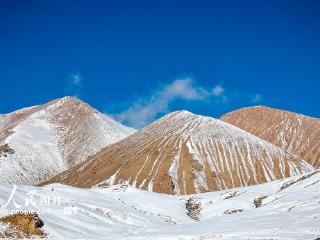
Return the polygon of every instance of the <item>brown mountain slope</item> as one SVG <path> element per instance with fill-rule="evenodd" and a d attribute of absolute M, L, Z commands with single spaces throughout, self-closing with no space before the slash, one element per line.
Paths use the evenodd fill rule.
<path fill-rule="evenodd" d="M 197 115 L 184 111 L 169 114 L 125 139 L 106 148 L 90 159 L 80 164 L 44 183 L 45 184 L 57 182 L 79 187 L 89 187 L 101 184 L 113 185 L 125 181 L 139 188 L 169 194 L 188 194 L 208 191 L 212 191 L 267 182 L 308 171 L 313 168 L 307 163 L 296 156 L 287 153 L 271 144 L 225 122 L 212 118 Z"/>
<path fill-rule="evenodd" d="M 252 107 L 245 108 L 228 113 L 222 116 L 220 119 L 234 125 L 279 147 L 304 159 L 318 169 L 320 166 L 320 119 L 313 118 L 298 114 L 286 111 L 260 106 Z"/>

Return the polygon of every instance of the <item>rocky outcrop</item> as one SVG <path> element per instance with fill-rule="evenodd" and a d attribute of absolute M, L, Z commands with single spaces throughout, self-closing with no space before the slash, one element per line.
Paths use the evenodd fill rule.
<path fill-rule="evenodd" d="M 198 221 L 200 221 L 201 211 L 202 210 L 201 206 L 201 202 L 199 202 L 192 198 L 189 198 L 186 203 L 187 215 L 192 219 Z"/>
<path fill-rule="evenodd" d="M 0 157 L 6 157 L 11 154 L 14 154 L 15 152 L 7 143 L 3 145 L 0 145 Z"/>
<path fill-rule="evenodd" d="M 22 236 L 20 237 L 28 237 L 26 238 L 33 237 L 45 237 L 45 233 L 40 229 L 44 226 L 44 223 L 39 217 L 36 213 L 25 213 L 21 212 L 23 213 L 18 213 L 7 216 L 0 218 L 0 222 L 6 223 L 13 227 L 22 232 Z M 10 231 L 7 230 L 7 234 L 9 234 L 10 235 Z M 14 234 L 13 230 L 11 233 Z"/>

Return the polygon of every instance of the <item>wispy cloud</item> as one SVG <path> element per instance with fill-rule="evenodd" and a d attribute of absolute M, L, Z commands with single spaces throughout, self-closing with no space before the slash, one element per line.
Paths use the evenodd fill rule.
<path fill-rule="evenodd" d="M 262 101 L 262 95 L 260 94 L 253 94 L 255 95 L 251 96 L 251 102 L 254 103 L 258 103 Z"/>
<path fill-rule="evenodd" d="M 112 115 L 115 119 L 130 126 L 137 128 L 140 128 L 144 126 L 157 118 L 159 114 L 165 113 L 169 111 L 170 103 L 176 100 L 193 101 L 205 101 L 213 97 L 217 98 L 222 96 L 224 90 L 222 86 L 218 85 L 211 88 L 207 88 L 197 85 L 191 77 L 186 77 L 188 78 L 178 79 L 158 90 L 153 92 L 150 96 L 140 98 L 125 110 L 119 113 L 113 114 Z"/>
<path fill-rule="evenodd" d="M 122 111 L 113 113 L 108 112 L 114 119 L 135 128 L 141 128 L 153 121 L 161 115 L 170 111 L 170 105 L 178 100 L 188 102 L 201 102 L 219 104 L 229 104 L 233 102 L 244 101 L 250 103 L 257 103 L 262 100 L 262 96 L 259 94 L 252 94 L 244 93 L 234 90 L 229 90 L 220 84 L 213 85 L 212 87 L 207 87 L 201 86 L 191 77 L 187 77 L 178 79 L 177 79 L 161 88 L 154 91 L 150 94 L 136 99 L 129 107 Z"/>
<path fill-rule="evenodd" d="M 213 95 L 217 97 L 222 95 L 224 91 L 225 91 L 223 87 L 219 85 L 218 85 L 214 87 L 213 90 Z"/>
<path fill-rule="evenodd" d="M 83 79 L 82 75 L 78 72 L 74 72 L 76 73 L 70 73 L 66 78 L 65 92 L 69 95 L 79 97 L 83 95 Z"/>

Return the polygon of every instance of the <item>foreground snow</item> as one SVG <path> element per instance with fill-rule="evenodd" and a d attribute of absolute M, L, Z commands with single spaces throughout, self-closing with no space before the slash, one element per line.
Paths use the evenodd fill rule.
<path fill-rule="evenodd" d="M 15 203 L 24 205 L 25 199 L 31 196 L 30 192 L 34 191 L 34 199 L 39 201 L 40 196 L 57 197 L 67 200 L 60 204 L 38 209 L 30 205 L 23 209 L 32 209 L 38 212 L 45 224 L 44 231 L 48 233 L 49 239 L 305 239 L 315 239 L 320 236 L 320 172 L 309 174 L 264 184 L 222 191 L 186 196 L 172 196 L 139 190 L 125 185 L 114 186 L 109 188 L 81 189 L 56 184 L 40 188 L 31 186 L 19 186 L 13 198 Z M 186 201 L 191 197 L 202 205 L 200 221 L 196 221 L 187 216 Z M 12 190 L 12 185 L 0 185 L 0 205 L 4 206 Z M 77 214 L 63 214 L 63 208 L 72 206 L 77 210 Z M 264 197 L 261 207 L 256 208 L 254 200 L 260 197 Z M 8 207 L 0 209 L 16 209 L 12 200 Z M 51 214 L 43 214 L 40 210 L 51 210 L 56 211 Z M 231 215 L 225 212 L 239 211 Z M 6 227 L 0 226 L 0 230 Z"/>

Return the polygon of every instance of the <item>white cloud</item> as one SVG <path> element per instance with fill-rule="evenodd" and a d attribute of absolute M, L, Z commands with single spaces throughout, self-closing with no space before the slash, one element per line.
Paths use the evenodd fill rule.
<path fill-rule="evenodd" d="M 219 96 L 224 92 L 224 88 L 222 86 L 218 85 L 217 86 L 213 88 L 213 95 L 215 96 Z"/>
<path fill-rule="evenodd" d="M 159 114 L 168 112 L 170 103 L 178 99 L 188 101 L 203 101 L 207 100 L 212 97 L 220 97 L 225 90 L 219 85 L 215 86 L 214 88 L 210 89 L 205 88 L 196 84 L 191 77 L 186 77 L 188 78 L 178 79 L 151 94 L 149 97 L 140 98 L 135 102 L 127 109 L 122 112 L 112 115 L 115 119 L 128 125 L 136 128 L 140 128 L 144 126 L 157 118 Z"/>
<path fill-rule="evenodd" d="M 251 100 L 253 103 L 257 103 L 262 101 L 262 96 L 259 94 L 254 94 L 251 99 Z"/>
<path fill-rule="evenodd" d="M 76 73 L 70 73 L 66 78 L 66 82 L 65 91 L 68 95 L 72 95 L 78 97 L 80 97 L 83 93 L 83 79 L 82 75 L 78 72 L 74 72 Z"/>
<path fill-rule="evenodd" d="M 174 101 L 179 100 L 190 102 L 202 102 L 221 105 L 226 104 L 231 104 L 235 102 L 257 103 L 262 101 L 262 96 L 259 94 L 251 94 L 228 89 L 224 88 L 223 86 L 218 84 L 211 87 L 200 86 L 190 77 L 178 79 L 164 86 L 160 89 L 153 91 L 150 95 L 139 98 L 131 104 L 128 108 L 123 111 L 109 114 L 116 120 L 135 128 L 141 128 L 153 121 L 161 115 L 171 111 L 170 106 Z"/>

